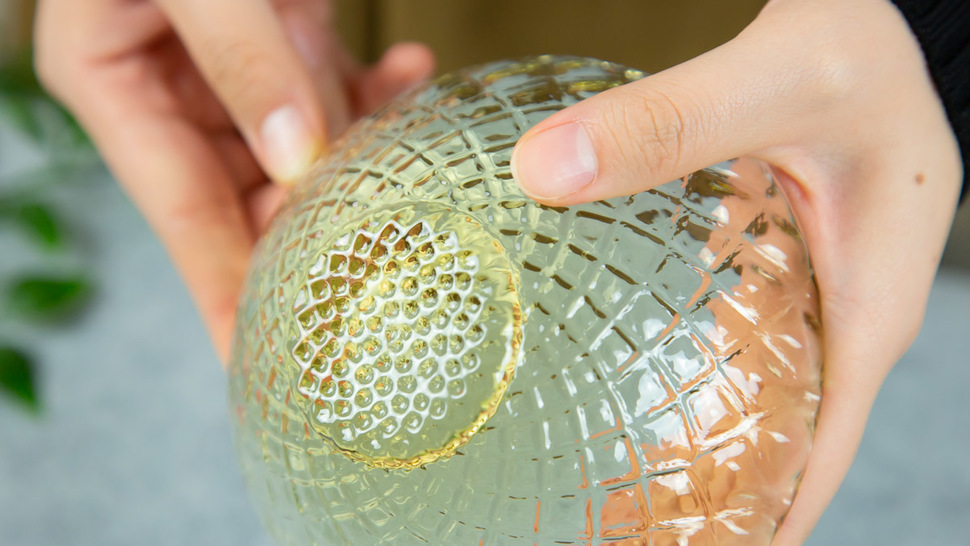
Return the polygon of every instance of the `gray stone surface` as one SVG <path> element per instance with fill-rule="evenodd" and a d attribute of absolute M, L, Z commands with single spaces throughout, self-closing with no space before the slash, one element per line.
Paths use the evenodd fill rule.
<path fill-rule="evenodd" d="M 86 247 L 85 255 L 71 259 L 92 266 L 100 289 L 90 309 L 73 326 L 51 329 L 11 328 L 22 345 L 30 346 L 43 367 L 40 388 L 45 407 L 41 416 L 32 417 L 2 398 L 0 403 L 0 545 L 266 545 L 270 544 L 246 497 L 231 444 L 223 374 L 184 288 L 152 233 L 119 190 L 102 175 L 96 180 L 75 180 L 63 188 L 55 203 Z M 41 262 L 8 233 L 0 235 L 0 255 L 13 256 L 0 266 L 0 275 L 22 269 L 15 265 Z"/>
<path fill-rule="evenodd" d="M 52 198 L 82 246 L 63 262 L 90 266 L 100 286 L 96 300 L 84 317 L 74 324 L 46 331 L 4 322 L 2 335 L 29 344 L 44 366 L 41 387 L 45 408 L 41 416 L 32 417 L 2 398 L 0 406 L 0 545 L 204 545 L 262 546 L 270 544 L 247 500 L 231 446 L 223 375 L 188 296 L 148 226 L 102 170 L 68 181 Z M 970 356 L 970 275 L 945 269 L 936 280 L 923 333 L 889 378 L 877 402 L 861 450 L 845 484 L 808 544 L 815 546 L 834 544 L 965 544 L 965 522 L 970 513 L 970 467 L 964 462 L 970 449 Z M 36 256 L 14 234 L 0 231 L 0 278 L 50 259 Z"/>

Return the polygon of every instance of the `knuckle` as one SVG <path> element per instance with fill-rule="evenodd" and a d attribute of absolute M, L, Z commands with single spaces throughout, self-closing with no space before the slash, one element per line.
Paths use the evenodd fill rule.
<path fill-rule="evenodd" d="M 885 71 L 884 50 L 873 45 L 880 31 L 871 29 L 870 20 L 858 20 L 845 13 L 808 9 L 796 2 L 779 1 L 768 2 L 760 16 L 739 35 L 739 39 L 755 53 L 767 43 L 778 49 L 780 57 L 788 60 L 782 65 L 775 65 L 774 78 L 769 84 L 792 94 L 798 98 L 789 108 L 800 108 L 800 113 L 807 115 L 818 115 L 818 111 L 843 105 L 848 101 L 855 105 L 860 92 L 870 87 L 876 72 Z M 789 39 L 782 41 L 777 29 L 794 26 L 807 30 L 803 42 L 797 45 Z"/>
<path fill-rule="evenodd" d="M 59 24 L 63 16 L 61 3 L 49 2 L 37 2 L 33 32 L 33 53 L 31 61 L 33 72 L 37 82 L 49 95 L 68 106 L 67 101 L 76 97 L 79 93 L 79 89 L 90 86 L 85 52 L 86 48 L 79 45 L 75 37 L 70 33 L 65 33 Z"/>
<path fill-rule="evenodd" d="M 39 83 L 45 90 L 53 96 L 58 96 L 56 76 L 59 72 L 52 67 L 52 62 L 49 56 L 41 53 L 42 50 L 38 50 L 33 59 L 33 69 Z"/>
<path fill-rule="evenodd" d="M 55 98 L 62 101 L 64 100 L 64 95 L 62 81 L 68 71 L 68 67 L 64 66 L 64 56 L 58 52 L 52 51 L 49 45 L 39 42 L 35 50 L 32 61 L 34 74 L 42 88 Z"/>
<path fill-rule="evenodd" d="M 162 220 L 165 224 L 166 230 L 176 236 L 186 236 L 200 231 L 216 229 L 223 225 L 227 224 L 227 211 L 237 204 L 227 197 L 215 202 L 199 201 L 191 199 L 184 199 L 172 204 Z"/>
<path fill-rule="evenodd" d="M 655 151 L 672 163 L 677 163 L 683 154 L 684 144 L 684 134 L 687 128 L 684 114 L 679 104 L 662 92 L 656 91 L 643 102 L 643 108 L 647 111 L 654 129 L 645 133 Z"/>
<path fill-rule="evenodd" d="M 208 72 L 211 83 L 226 102 L 233 104 L 244 102 L 267 76 L 267 67 L 265 57 L 256 45 L 248 42 L 236 40 L 226 42 L 222 41 L 210 43 L 206 50 L 211 52 L 208 63 Z"/>
<path fill-rule="evenodd" d="M 806 106 L 811 109 L 827 108 L 839 105 L 858 97 L 860 91 L 870 88 L 882 64 L 878 56 L 883 54 L 867 42 L 872 37 L 846 28 L 844 21 L 834 26 L 830 21 L 814 19 L 805 23 L 816 29 L 810 44 L 796 53 L 796 57 L 789 67 L 790 72 L 783 75 L 789 83 L 802 91 Z"/>
<path fill-rule="evenodd" d="M 627 142 L 631 145 L 619 147 L 627 154 L 637 156 L 622 158 L 629 164 L 638 165 L 644 175 L 653 178 L 670 174 L 681 161 L 685 153 L 686 140 L 689 129 L 685 108 L 667 94 L 657 89 L 647 88 L 638 91 L 631 101 L 618 101 L 612 115 L 617 122 L 612 125 L 624 133 L 615 135 L 619 143 Z"/>
<path fill-rule="evenodd" d="M 810 96 L 814 99 L 815 107 L 840 104 L 853 96 L 860 82 L 859 78 L 860 68 L 857 63 L 842 52 L 833 52 L 833 55 L 822 55 L 815 57 L 815 61 L 808 65 L 808 73 L 804 78 L 812 92 Z"/>
<path fill-rule="evenodd" d="M 53 93 L 56 71 L 53 65 L 58 56 L 52 54 L 51 48 L 53 44 L 51 38 L 53 34 L 50 29 L 50 16 L 48 12 L 50 8 L 48 4 L 38 6 L 34 31 L 34 49 L 32 61 L 34 73 L 41 85 L 49 92 Z"/>

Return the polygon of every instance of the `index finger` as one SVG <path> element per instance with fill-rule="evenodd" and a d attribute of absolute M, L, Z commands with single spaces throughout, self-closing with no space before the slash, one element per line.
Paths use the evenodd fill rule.
<path fill-rule="evenodd" d="M 312 77 L 286 33 L 274 6 L 267 0 L 252 0 L 241 2 L 234 0 L 158 0 L 158 4 L 167 15 L 200 71 L 222 102 L 266 171 L 276 181 L 291 181 L 303 174 L 322 149 L 326 138 L 323 112 L 318 103 Z"/>

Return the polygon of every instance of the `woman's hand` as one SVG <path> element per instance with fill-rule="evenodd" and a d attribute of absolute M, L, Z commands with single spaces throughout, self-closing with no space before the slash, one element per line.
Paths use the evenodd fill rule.
<path fill-rule="evenodd" d="M 284 191 L 269 180 L 286 183 L 300 176 L 325 148 L 330 137 L 340 134 L 350 122 L 431 73 L 434 58 L 425 46 L 403 43 L 389 49 L 377 65 L 367 70 L 355 64 L 340 45 L 333 30 L 329 3 L 323 0 L 155 0 L 39 0 L 35 37 L 37 71 L 45 86 L 75 114 L 95 142 L 113 172 L 164 243 L 189 288 L 222 359 L 227 356 L 238 297 L 253 243 Z"/>
<path fill-rule="evenodd" d="M 533 128 L 519 141 L 512 160 L 517 181 L 528 194 L 547 204 L 571 204 L 639 192 L 735 156 L 753 156 L 773 165 L 792 204 L 810 251 L 821 296 L 825 359 L 823 395 L 813 451 L 795 502 L 774 543 L 793 546 L 802 543 L 837 490 L 856 452 L 872 403 L 887 373 L 912 343 L 920 327 L 929 292 L 957 202 L 962 175 L 958 145 L 926 69 L 920 48 L 901 15 L 888 0 L 773 0 L 740 36 L 707 54 L 660 73 L 604 93 L 558 113 Z"/>

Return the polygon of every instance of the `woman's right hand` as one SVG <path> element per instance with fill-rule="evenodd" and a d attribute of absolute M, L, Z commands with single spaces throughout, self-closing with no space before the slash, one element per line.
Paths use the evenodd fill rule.
<path fill-rule="evenodd" d="M 352 122 L 431 73 L 434 60 L 429 48 L 418 44 L 399 44 L 390 48 L 373 68 L 358 67 L 339 42 L 333 29 L 331 5 L 325 0 L 39 0 L 35 34 L 36 68 L 43 85 L 73 112 L 94 141 L 116 177 L 164 243 L 190 291 L 222 359 L 227 357 L 238 298 L 254 240 L 282 197 L 284 184 L 301 176 L 332 139 Z"/>

